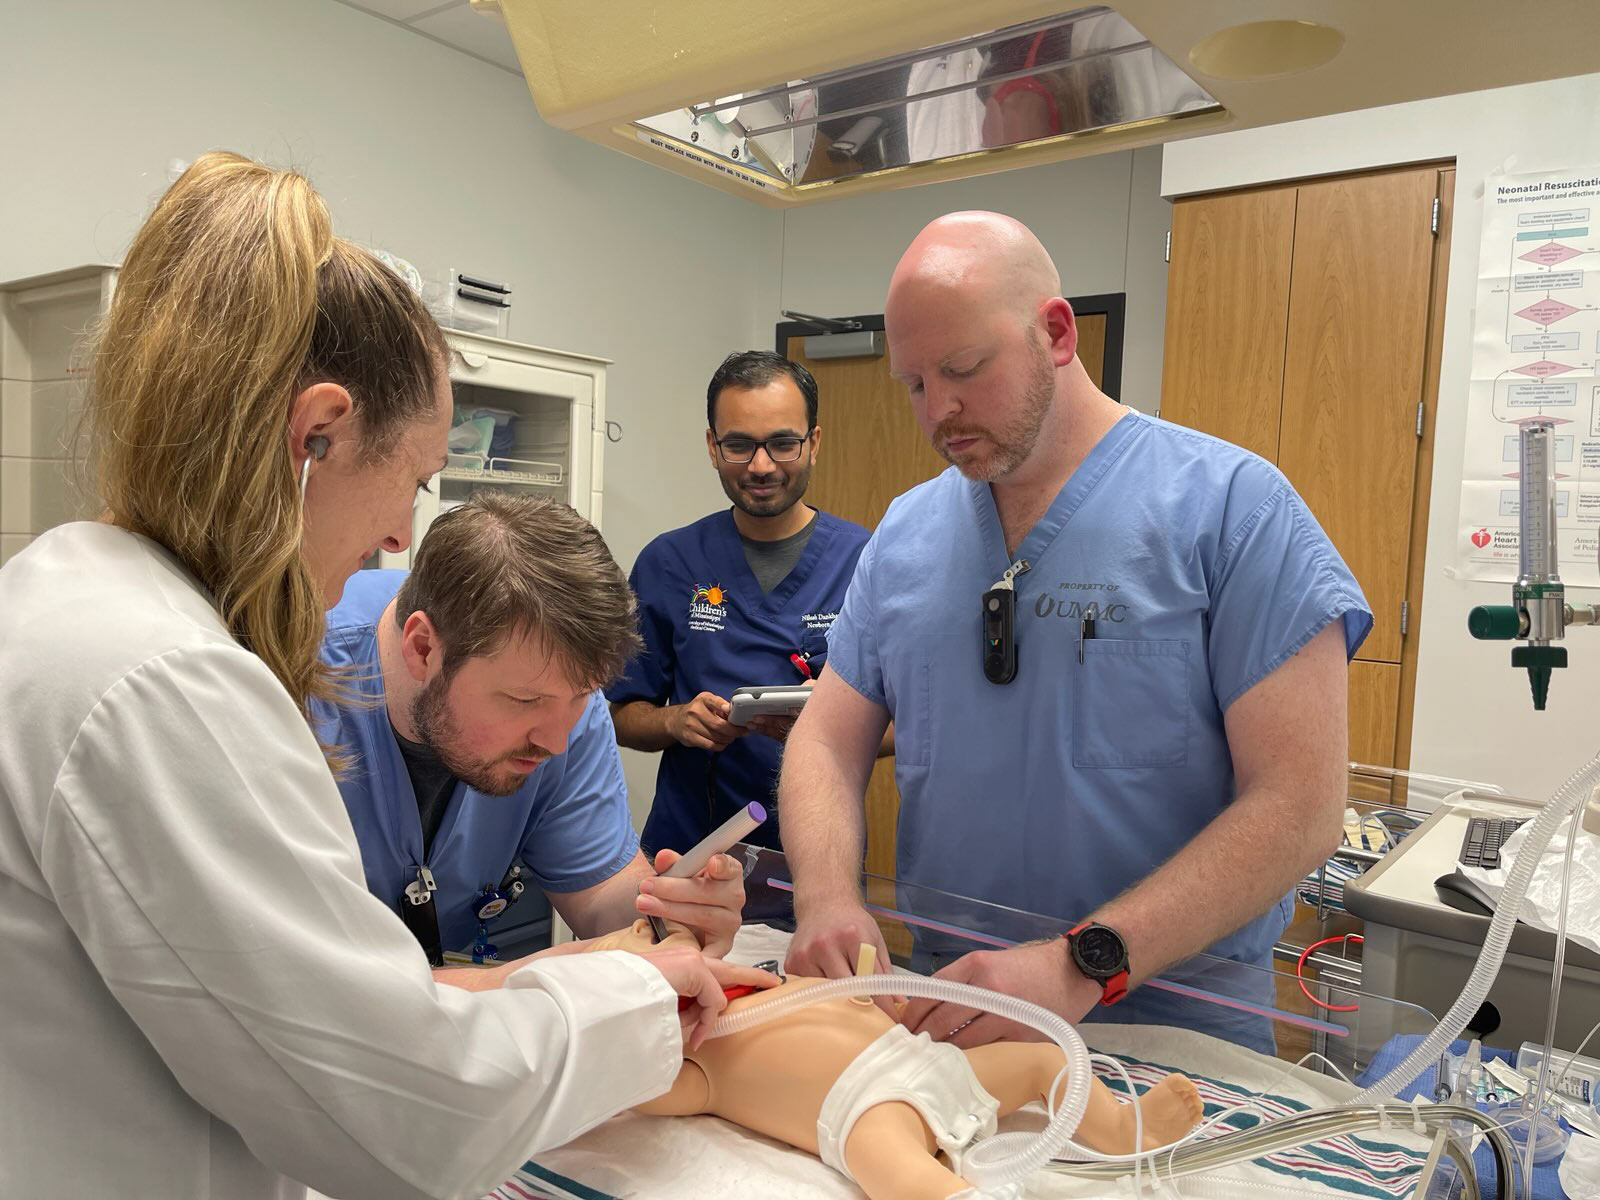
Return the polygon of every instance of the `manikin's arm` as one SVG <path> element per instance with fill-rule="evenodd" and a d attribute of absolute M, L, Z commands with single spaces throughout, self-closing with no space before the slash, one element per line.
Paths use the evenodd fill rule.
<path fill-rule="evenodd" d="M 1231 704 L 1224 718 L 1236 779 L 1236 799 L 1170 860 L 1090 916 L 1120 932 L 1128 947 L 1132 984 L 1143 982 L 1174 962 L 1193 955 L 1265 911 L 1337 846 L 1342 826 L 1347 754 L 1347 665 L 1342 621 L 1334 620 L 1291 658 Z M 1005 951 L 970 953 L 938 974 L 1031 999 L 1076 1022 L 1099 1001 L 1100 988 L 1073 967 L 1065 940 L 1058 938 Z M 940 1040 L 966 1024 L 951 1040 L 962 1046 L 976 1046 L 1003 1036 L 1032 1036 L 991 1014 L 965 1024 L 972 1011 L 915 999 L 907 1008 L 905 1023 Z"/>
<path fill-rule="evenodd" d="M 796 932 L 786 960 L 790 972 L 833 978 L 852 974 L 859 944 L 867 940 L 876 946 L 880 964 L 890 961 L 879 930 L 861 905 L 859 876 L 865 848 L 864 796 L 868 779 L 888 724 L 888 712 L 859 694 L 832 671 L 824 670 L 787 743 L 778 790 L 782 838 L 795 885 Z"/>

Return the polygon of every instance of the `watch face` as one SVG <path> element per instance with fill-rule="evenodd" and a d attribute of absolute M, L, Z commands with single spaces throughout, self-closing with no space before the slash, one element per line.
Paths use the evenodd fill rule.
<path fill-rule="evenodd" d="M 1090 925 L 1076 936 L 1075 949 L 1078 957 L 1087 974 L 1097 978 L 1109 977 L 1124 969 L 1126 962 L 1126 952 L 1121 937 L 1109 928 L 1098 925 Z"/>

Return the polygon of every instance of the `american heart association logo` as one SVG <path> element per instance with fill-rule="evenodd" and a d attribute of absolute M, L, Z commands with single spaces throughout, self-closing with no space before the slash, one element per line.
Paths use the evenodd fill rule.
<path fill-rule="evenodd" d="M 1486 546 L 1491 540 L 1491 536 L 1486 528 L 1481 528 L 1471 534 L 1471 540 L 1475 547 L 1482 548 Z"/>

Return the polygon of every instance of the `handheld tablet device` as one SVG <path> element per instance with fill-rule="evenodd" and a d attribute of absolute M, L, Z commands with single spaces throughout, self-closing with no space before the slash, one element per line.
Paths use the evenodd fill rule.
<path fill-rule="evenodd" d="M 811 692 L 811 688 L 792 685 L 742 687 L 737 689 L 730 698 L 729 722 L 736 725 L 747 725 L 751 717 L 762 715 L 794 716 L 800 712 Z"/>

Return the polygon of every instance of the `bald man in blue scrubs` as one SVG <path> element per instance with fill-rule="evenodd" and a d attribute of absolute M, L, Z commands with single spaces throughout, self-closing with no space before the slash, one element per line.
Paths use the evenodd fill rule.
<path fill-rule="evenodd" d="M 784 840 L 796 886 L 797 930 L 787 967 L 798 974 L 850 975 L 859 942 L 883 943 L 859 896 L 863 792 L 879 732 L 894 718 L 898 791 L 897 878 L 1060 919 L 1062 938 L 956 959 L 939 973 L 1027 998 L 1076 1021 L 1098 1008 L 1108 1020 L 1171 1020 L 1162 991 L 1137 986 L 1173 963 L 1205 950 L 1242 964 L 1266 964 L 1292 906 L 1291 888 L 1339 843 L 1345 800 L 1347 662 L 1373 623 L 1357 583 L 1301 499 L 1276 467 L 1236 447 L 1122 407 L 1093 385 L 1076 355 L 1077 325 L 1047 252 L 1023 225 L 994 213 L 956 213 L 933 222 L 912 242 L 893 275 L 884 314 L 893 375 L 905 385 L 919 425 L 952 468 L 894 501 L 864 552 L 830 639 L 829 668 L 789 737 L 780 792 Z M 966 1047 L 1019 1033 L 1002 1017 L 912 1000 L 905 1024 Z"/>

